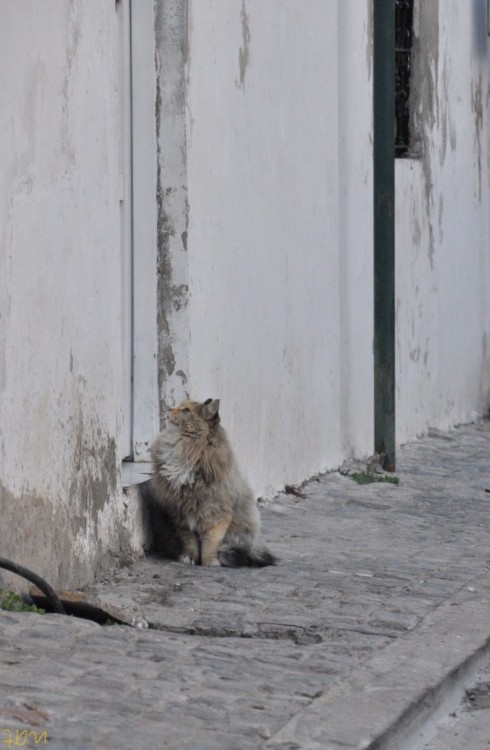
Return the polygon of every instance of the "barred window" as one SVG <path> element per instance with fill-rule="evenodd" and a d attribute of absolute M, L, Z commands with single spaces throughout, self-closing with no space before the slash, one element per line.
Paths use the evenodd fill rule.
<path fill-rule="evenodd" d="M 411 56 L 412 52 L 414 0 L 395 0 L 395 20 L 396 30 L 395 53 L 395 114 L 396 118 L 395 139 L 395 157 L 406 157 L 410 155 L 410 90 L 412 61 Z"/>

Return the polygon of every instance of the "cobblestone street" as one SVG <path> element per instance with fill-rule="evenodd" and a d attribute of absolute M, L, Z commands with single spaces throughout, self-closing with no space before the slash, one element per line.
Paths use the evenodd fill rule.
<path fill-rule="evenodd" d="M 4 738 L 24 730 L 46 731 L 50 748 L 160 748 L 167 750 L 232 750 L 373 747 L 403 748 L 423 718 L 428 734 L 440 692 L 442 713 L 446 705 L 445 681 L 459 666 L 485 657 L 490 631 L 489 541 L 490 481 L 490 422 L 481 422 L 443 435 L 438 433 L 400 449 L 398 459 L 400 485 L 379 482 L 363 485 L 337 472 L 314 479 L 300 489 L 304 497 L 284 493 L 261 504 L 264 538 L 281 562 L 275 567 L 258 570 L 193 567 L 149 558 L 122 569 L 87 592 L 89 600 L 115 613 L 121 612 L 150 627 L 101 626 L 89 621 L 53 615 L 0 613 L 0 725 Z M 429 708 L 424 695 L 435 695 Z"/>

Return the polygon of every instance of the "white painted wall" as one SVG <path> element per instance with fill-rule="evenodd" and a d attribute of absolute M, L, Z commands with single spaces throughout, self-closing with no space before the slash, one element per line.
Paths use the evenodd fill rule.
<path fill-rule="evenodd" d="M 114 0 L 52 0 L 48 3 L 29 0 L 0 0 L 3 39 L 0 48 L 0 127 L 2 146 L 0 153 L 0 224 L 0 515 L 2 523 L 0 554 L 32 567 L 55 583 L 76 584 L 90 577 L 108 551 L 119 551 L 134 531 L 127 517 L 119 481 L 119 464 L 121 459 L 122 401 L 121 364 L 122 267 L 120 225 L 119 102 L 118 24 Z"/>
<path fill-rule="evenodd" d="M 258 493 L 273 493 L 289 482 L 299 482 L 317 472 L 338 466 L 349 451 L 365 455 L 372 447 L 372 281 L 371 261 L 372 207 L 370 146 L 371 114 L 368 3 L 309 0 L 306 13 L 304 0 L 192 1 L 189 10 L 188 130 L 187 153 L 189 214 L 190 323 L 189 390 L 196 398 L 221 397 L 223 421 L 230 433 L 240 461 Z"/>
<path fill-rule="evenodd" d="M 490 401 L 490 330 L 489 175 L 489 54 L 485 0 L 463 3 L 458 0 L 441 0 L 433 3 L 421 3 L 415 61 L 420 100 L 416 117 L 416 131 L 420 139 L 421 158 L 397 161 L 397 434 L 398 442 L 405 442 L 433 427 L 446 429 L 455 424 L 469 421 L 486 410 Z"/>
<path fill-rule="evenodd" d="M 373 450 L 372 97 L 371 0 L 166 0 L 165 4 L 134 3 L 135 97 L 135 223 L 136 377 L 139 401 L 136 455 L 142 456 L 159 411 L 185 396 L 222 398 L 222 417 L 243 469 L 259 496 L 339 465 L 347 456 L 365 456 Z M 126 195 L 120 175 L 123 145 L 121 81 L 122 59 L 118 12 L 113 0 L 0 1 L 3 43 L 0 47 L 0 236 L 0 516 L 3 527 L 0 554 L 20 560 L 57 583 L 76 585 L 93 576 L 108 554 L 133 553 L 142 546 L 137 506 L 120 492 L 120 461 L 127 453 L 127 351 L 121 333 L 128 325 L 128 267 L 120 198 Z M 430 0 L 419 25 L 417 74 L 420 100 L 416 118 L 421 157 L 397 163 L 397 376 L 398 442 L 408 440 L 432 426 L 445 428 L 487 409 L 490 395 L 489 225 L 488 64 L 485 1 Z"/>
<path fill-rule="evenodd" d="M 373 292 L 373 168 L 372 151 L 373 135 L 372 110 L 372 0 L 361 3 L 357 0 L 340 0 L 338 4 L 339 64 L 339 203 L 340 239 L 338 248 L 340 268 L 340 363 L 341 391 L 340 414 L 343 457 L 363 457 L 374 452 L 374 410 L 373 317 L 374 313 Z"/>

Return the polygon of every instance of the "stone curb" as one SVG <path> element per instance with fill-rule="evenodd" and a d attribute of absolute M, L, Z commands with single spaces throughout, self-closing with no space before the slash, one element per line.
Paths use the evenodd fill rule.
<path fill-rule="evenodd" d="M 465 687 L 490 657 L 490 586 L 482 577 L 459 591 L 455 597 L 439 606 L 421 622 L 417 628 L 388 646 L 302 710 L 262 746 L 264 750 L 337 750 L 349 748 L 360 750 L 414 750 L 422 747 L 430 736 L 435 724 L 458 705 Z"/>

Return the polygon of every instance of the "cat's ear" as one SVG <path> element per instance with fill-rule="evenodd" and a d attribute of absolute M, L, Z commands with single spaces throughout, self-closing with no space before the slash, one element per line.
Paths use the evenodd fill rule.
<path fill-rule="evenodd" d="M 219 399 L 208 399 L 203 403 L 204 410 L 204 414 L 207 419 L 210 420 L 217 418 L 219 409 L 220 401 Z"/>

